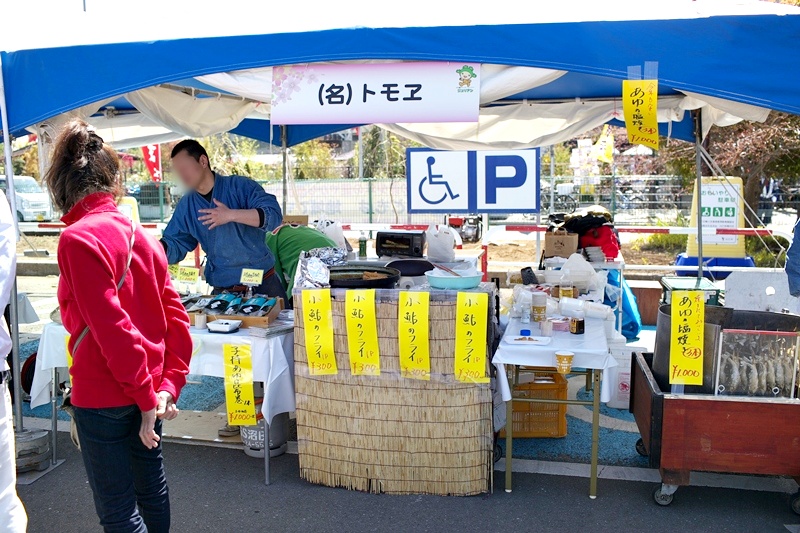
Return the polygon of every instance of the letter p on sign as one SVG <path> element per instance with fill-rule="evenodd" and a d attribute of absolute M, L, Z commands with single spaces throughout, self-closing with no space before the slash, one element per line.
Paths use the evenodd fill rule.
<path fill-rule="evenodd" d="M 477 206 L 479 212 L 491 211 L 522 212 L 528 212 L 538 207 L 538 150 L 521 150 L 512 152 L 499 152 L 482 151 L 478 152 L 477 163 L 477 173 L 479 186 L 477 192 Z"/>

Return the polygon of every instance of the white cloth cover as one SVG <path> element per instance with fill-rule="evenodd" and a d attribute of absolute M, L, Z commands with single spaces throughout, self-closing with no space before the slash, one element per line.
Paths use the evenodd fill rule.
<path fill-rule="evenodd" d="M 238 340 L 251 342 L 251 349 L 254 381 L 265 382 L 265 396 L 261 411 L 269 423 L 275 414 L 293 411 L 295 407 L 294 389 L 293 354 L 294 335 L 291 333 L 266 339 L 249 337 L 245 331 L 227 335 L 214 334 L 190 328 L 195 349 L 190 364 L 190 374 L 224 377 L 223 356 L 223 345 Z M 51 323 L 44 327 L 40 342 L 33 383 L 31 389 L 31 408 L 50 402 L 51 376 L 50 369 L 66 367 L 66 330 L 62 325 Z"/>
<path fill-rule="evenodd" d="M 166 143 L 186 137 L 182 134 L 174 132 L 167 128 L 154 122 L 146 116 L 140 113 L 130 113 L 117 115 L 100 115 L 88 118 L 87 122 L 93 126 L 106 143 L 110 144 L 119 150 L 155 144 Z"/>
<path fill-rule="evenodd" d="M 257 107 L 255 102 L 230 98 L 219 98 L 194 96 L 163 87 L 156 86 L 132 92 L 125 95 L 129 102 L 143 114 L 157 124 L 174 132 L 191 137 L 201 137 L 229 131 L 234 128 Z"/>
<path fill-rule="evenodd" d="M 580 368 L 607 370 L 618 365 L 616 359 L 609 354 L 606 339 L 604 321 L 597 319 L 586 319 L 584 335 L 575 335 L 565 332 L 556 331 L 550 344 L 543 346 L 516 345 L 501 341 L 492 361 L 499 371 L 499 376 L 506 376 L 505 365 L 509 364 L 513 365 L 555 367 L 555 351 L 568 351 L 574 353 L 573 367 Z M 611 380 L 604 378 L 601 382 L 601 401 L 605 403 L 611 400 Z M 511 400 L 511 392 L 507 379 L 499 379 L 497 384 L 502 394 L 503 401 Z M 513 335 L 521 329 L 520 319 L 511 319 L 506 330 L 506 335 Z"/>

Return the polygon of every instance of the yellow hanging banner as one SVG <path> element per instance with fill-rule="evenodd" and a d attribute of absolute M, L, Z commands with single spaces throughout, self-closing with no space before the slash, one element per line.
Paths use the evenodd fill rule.
<path fill-rule="evenodd" d="M 704 317 L 705 295 L 704 291 L 672 291 L 671 302 L 671 334 L 669 372 L 669 383 L 677 385 L 702 385 L 703 381 L 704 339 Z"/>
<path fill-rule="evenodd" d="M 455 358 L 454 373 L 457 380 L 461 382 L 474 383 L 489 383 L 486 366 L 487 336 L 488 294 L 459 292 L 457 295 L 456 310 L 455 343 Z"/>
<path fill-rule="evenodd" d="M 349 353 L 350 367 L 352 375 L 361 375 L 380 376 L 380 363 L 375 304 L 375 289 L 366 290 L 349 290 L 346 294 L 346 307 L 345 314 Z"/>
<path fill-rule="evenodd" d="M 305 336 L 305 345 L 310 375 L 337 375 L 338 371 L 334 348 L 334 337 L 330 289 L 309 289 L 302 291 L 302 299 Z"/>
<path fill-rule="evenodd" d="M 72 369 L 71 368 L 73 364 L 73 358 L 69 347 L 70 335 L 65 336 L 65 346 L 67 366 L 68 369 Z"/>
<path fill-rule="evenodd" d="M 659 141 L 657 114 L 658 88 L 658 79 L 650 79 L 648 80 L 624 80 L 622 88 L 623 96 L 623 110 L 629 143 L 643 145 L 658 151 Z"/>
<path fill-rule="evenodd" d="M 417 292 L 401 291 L 399 295 L 398 310 L 398 331 L 399 353 L 401 376 L 408 378 L 430 381 L 429 323 L 429 292 Z"/>
<path fill-rule="evenodd" d="M 257 423 L 253 384 L 251 348 L 249 343 L 223 344 L 224 372 L 224 382 L 228 425 L 253 425 Z"/>
<path fill-rule="evenodd" d="M 168 267 L 168 271 L 170 275 L 173 279 L 177 279 L 179 274 L 180 268 L 181 267 L 177 264 L 173 264 L 175 265 L 169 265 Z"/>
<path fill-rule="evenodd" d="M 613 163 L 614 137 L 610 131 L 608 124 L 604 125 L 600 136 L 592 148 L 592 156 L 600 162 Z"/>

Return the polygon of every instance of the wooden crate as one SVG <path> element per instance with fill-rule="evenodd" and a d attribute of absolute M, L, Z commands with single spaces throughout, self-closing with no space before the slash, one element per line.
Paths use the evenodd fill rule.
<path fill-rule="evenodd" d="M 493 469 L 492 396 L 489 384 L 467 384 L 454 380 L 455 292 L 444 298 L 431 294 L 430 318 L 431 382 L 400 377 L 397 335 L 397 290 L 379 290 L 376 294 L 381 370 L 381 376 L 352 376 L 350 371 L 344 312 L 344 290 L 333 290 L 333 312 L 338 376 L 309 376 L 304 341 L 302 298 L 296 297 L 295 348 L 295 366 L 299 460 L 301 477 L 313 483 L 376 493 L 458 495 L 470 495 L 488 492 Z"/>
<path fill-rule="evenodd" d="M 522 401 L 514 401 L 513 408 L 513 438 L 558 438 L 567 436 L 567 423 L 566 418 L 567 404 L 534 403 Z M 553 371 L 533 373 L 536 381 L 518 384 L 514 389 L 514 398 L 559 399 L 566 400 L 568 396 L 568 384 L 564 376 Z M 505 438 L 505 430 L 500 432 L 500 438 Z M 545 379 L 549 382 L 538 382 Z"/>

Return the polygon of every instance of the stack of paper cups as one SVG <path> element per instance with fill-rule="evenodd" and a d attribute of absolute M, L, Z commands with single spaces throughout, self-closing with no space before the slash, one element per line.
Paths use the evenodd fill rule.
<path fill-rule="evenodd" d="M 560 299 L 559 306 L 560 314 L 569 317 L 578 317 L 583 318 L 585 315 L 584 309 L 585 301 L 567 297 L 563 297 Z"/>

